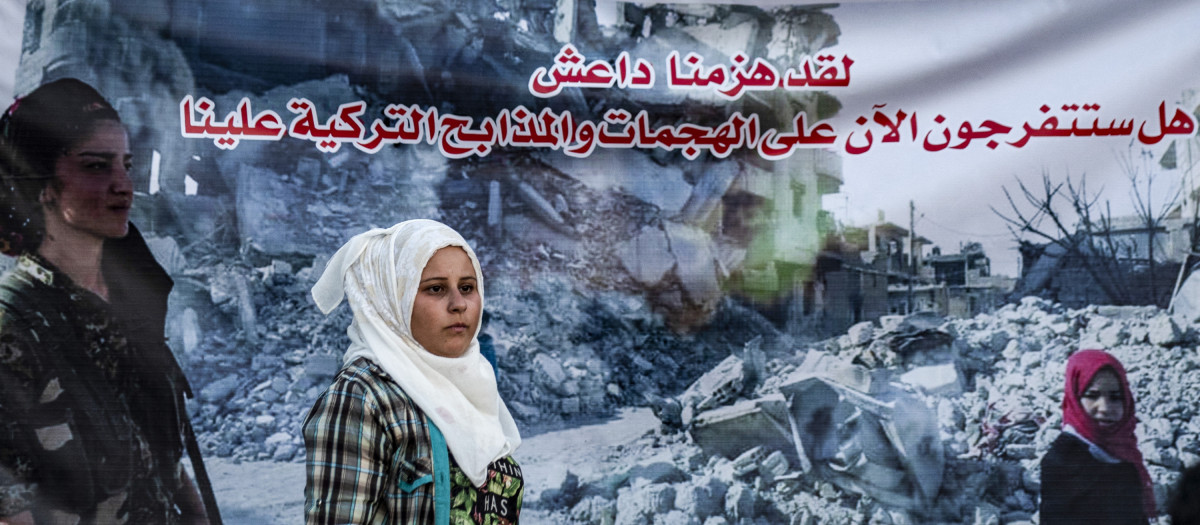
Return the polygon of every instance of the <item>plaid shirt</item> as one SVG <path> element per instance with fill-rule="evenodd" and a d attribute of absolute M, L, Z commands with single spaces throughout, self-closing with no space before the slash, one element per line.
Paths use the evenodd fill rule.
<path fill-rule="evenodd" d="M 307 478 L 305 490 L 305 513 L 307 524 L 392 524 L 433 523 L 435 518 L 434 465 L 432 441 L 429 422 L 401 388 L 378 366 L 364 359 L 358 359 L 341 370 L 331 385 L 318 399 L 305 421 L 303 430 L 307 453 Z M 443 490 L 449 490 L 449 483 L 443 483 Z"/>

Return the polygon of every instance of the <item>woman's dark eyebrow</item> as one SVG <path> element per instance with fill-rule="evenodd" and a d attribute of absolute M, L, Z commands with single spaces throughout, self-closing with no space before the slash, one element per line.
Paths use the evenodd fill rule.
<path fill-rule="evenodd" d="M 447 281 L 451 278 L 440 276 L 434 276 L 420 281 L 421 284 L 431 281 L 438 280 Z M 477 279 L 474 275 L 461 277 L 458 279 L 461 281 L 471 280 L 469 281 L 477 281 Z"/>
<path fill-rule="evenodd" d="M 120 154 L 109 152 L 101 152 L 83 151 L 75 154 L 75 156 L 82 157 L 96 157 L 111 161 L 119 156 L 124 160 L 132 160 L 133 156 L 132 153 Z"/>

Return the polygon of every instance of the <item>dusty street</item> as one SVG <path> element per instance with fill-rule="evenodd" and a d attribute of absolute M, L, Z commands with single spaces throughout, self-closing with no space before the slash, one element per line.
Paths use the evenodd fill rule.
<path fill-rule="evenodd" d="M 658 426 L 659 422 L 647 408 L 624 409 L 611 420 L 527 436 L 517 454 L 527 481 L 526 501 L 531 502 L 545 489 L 544 480 L 559 479 L 567 468 L 584 479 L 631 447 L 636 447 L 640 438 Z M 225 524 L 231 525 L 294 525 L 303 522 L 304 464 L 300 463 L 261 461 L 235 463 L 227 458 L 212 458 L 206 460 Z M 544 511 L 529 509 L 522 513 L 522 523 L 553 523 Z"/>

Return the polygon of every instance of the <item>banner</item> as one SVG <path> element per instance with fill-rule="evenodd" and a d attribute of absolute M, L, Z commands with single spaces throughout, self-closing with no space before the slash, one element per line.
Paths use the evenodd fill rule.
<path fill-rule="evenodd" d="M 1035 399 L 1015 409 L 1034 431 L 1006 456 L 995 418 L 999 400 L 980 401 L 1009 361 L 1034 367 L 1005 341 L 949 331 L 946 324 L 1020 305 L 1048 315 L 1102 305 L 1172 305 L 1196 252 L 1196 142 L 1200 6 L 1193 2 L 1065 1 L 662 4 L 583 0 L 420 2 L 229 0 L 5 0 L 0 97 L 23 96 L 46 82 L 73 76 L 97 88 L 121 115 L 133 157 L 131 218 L 175 283 L 167 315 L 167 340 L 197 396 L 188 407 L 205 456 L 260 462 L 304 462 L 303 417 L 341 365 L 351 313 L 344 307 L 322 316 L 308 293 L 335 250 L 355 234 L 414 218 L 436 219 L 459 231 L 479 255 L 500 391 L 522 430 L 533 436 L 650 406 L 657 435 L 690 443 L 708 457 L 738 458 L 757 445 L 783 452 L 789 464 L 765 483 L 845 503 L 861 495 L 914 521 L 959 521 L 987 500 L 1004 519 L 1030 519 L 1037 510 L 1037 485 L 1020 485 L 1019 470 L 1033 469 L 1056 433 L 1063 353 Z M 887 473 L 821 470 L 822 453 L 811 448 L 796 398 L 819 391 L 878 421 L 877 444 L 899 453 Z M 603 521 L 579 508 L 582 496 L 528 477 L 528 519 Z M 986 459 L 1002 461 L 1019 479 L 996 498 L 973 466 Z M 921 369 L 931 383 L 909 376 L 907 391 L 886 403 L 865 378 L 883 370 L 895 379 Z M 708 411 L 732 407 L 765 419 L 721 427 Z M 767 520 L 800 511 L 765 496 L 755 513 Z M 1165 461 L 1152 468 L 1161 495 L 1184 465 Z M 1106 343 L 1096 326 L 1066 335 L 1073 350 L 1088 342 Z M 935 510 L 920 508 L 965 482 L 964 495 Z M 600 478 L 628 461 L 575 468 Z M 928 436 L 937 454 L 904 451 Z M 821 387 L 796 379 L 796 369 L 824 378 Z M 775 448 L 755 424 L 778 434 Z M 554 470 L 531 459 L 536 475 Z M 835 510 L 812 503 L 815 517 Z"/>

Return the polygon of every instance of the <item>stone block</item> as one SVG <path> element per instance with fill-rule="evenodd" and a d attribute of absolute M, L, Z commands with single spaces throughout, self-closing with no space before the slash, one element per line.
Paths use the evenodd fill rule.
<path fill-rule="evenodd" d="M 756 514 L 759 501 L 758 496 L 752 488 L 742 484 L 735 484 L 730 488 L 726 494 L 725 503 L 725 513 L 727 517 L 735 522 L 748 519 L 752 519 Z"/>
<path fill-rule="evenodd" d="M 567 379 L 567 375 L 559 360 L 546 354 L 542 353 L 537 355 L 534 359 L 532 368 L 535 372 L 535 377 L 547 386 L 556 387 L 563 384 Z"/>
<path fill-rule="evenodd" d="M 962 393 L 962 382 L 955 363 L 944 363 L 944 364 L 920 367 L 909 371 L 900 376 L 901 381 L 919 388 L 932 395 L 947 396 L 956 396 Z"/>
<path fill-rule="evenodd" d="M 680 510 L 672 510 L 663 515 L 657 516 L 654 523 L 661 525 L 701 525 L 701 521 L 696 517 Z"/>
<path fill-rule="evenodd" d="M 1158 315 L 1151 319 L 1148 326 L 1148 339 L 1151 344 L 1162 346 L 1169 346 L 1178 344 L 1183 341 L 1183 332 L 1172 317 L 1164 315 Z"/>
<path fill-rule="evenodd" d="M 623 477 L 631 483 L 640 481 L 652 484 L 681 481 L 686 478 L 685 473 L 676 465 L 668 454 L 664 453 L 641 460 L 623 471 Z"/>
<path fill-rule="evenodd" d="M 210 403 L 219 403 L 224 401 L 229 398 L 237 387 L 239 382 L 239 377 L 235 374 L 231 374 L 207 385 L 200 391 L 200 398 L 204 401 Z"/>
<path fill-rule="evenodd" d="M 631 276 L 641 284 L 647 286 L 652 286 L 659 283 L 676 264 L 674 256 L 671 252 L 665 233 L 657 228 L 645 227 L 637 236 L 621 245 L 617 250 L 617 255 L 622 265 Z"/>
<path fill-rule="evenodd" d="M 848 341 L 850 345 L 863 345 L 869 343 L 875 334 L 875 328 L 873 322 L 867 321 L 852 325 L 847 332 Z"/>
<path fill-rule="evenodd" d="M 702 519 L 723 513 L 724 499 L 727 487 L 723 482 L 710 477 L 696 479 L 691 483 L 684 484 L 676 489 L 675 508 L 689 515 Z"/>
<path fill-rule="evenodd" d="M 714 242 L 709 234 L 695 227 L 668 221 L 664 223 L 671 250 L 676 262 L 676 274 L 682 283 L 685 292 L 690 299 L 697 303 L 706 303 L 720 299 L 722 292 L 717 278 L 716 257 L 717 252 Z"/>
<path fill-rule="evenodd" d="M 307 377 L 315 378 L 323 378 L 330 379 L 336 375 L 342 366 L 342 360 L 340 356 L 317 354 L 308 356 L 304 360 L 303 368 Z"/>
<path fill-rule="evenodd" d="M 594 523 L 598 524 L 611 525 L 615 522 L 617 506 L 615 501 L 598 496 L 592 496 L 581 501 L 571 508 L 570 513 L 570 517 L 577 522 Z"/>
<path fill-rule="evenodd" d="M 780 450 L 795 455 L 795 450 L 788 427 L 769 413 L 779 413 L 786 410 L 786 403 L 782 396 L 776 395 L 765 398 L 743 401 L 735 404 L 701 413 L 697 416 L 689 433 L 694 441 L 706 454 L 735 458 L 755 446 L 761 446 L 767 450 Z"/>
<path fill-rule="evenodd" d="M 656 514 L 664 514 L 673 509 L 675 497 L 674 487 L 668 484 L 650 484 L 648 485 L 625 488 L 619 491 L 616 504 L 616 518 L 615 523 L 620 524 L 640 525 L 653 522 Z"/>
<path fill-rule="evenodd" d="M 729 355 L 715 367 L 702 375 L 681 395 L 682 403 L 685 407 L 692 407 L 697 411 L 709 410 L 728 403 L 735 399 L 742 393 L 745 379 L 745 368 L 743 360 L 735 355 Z"/>

